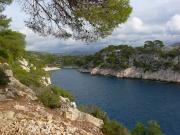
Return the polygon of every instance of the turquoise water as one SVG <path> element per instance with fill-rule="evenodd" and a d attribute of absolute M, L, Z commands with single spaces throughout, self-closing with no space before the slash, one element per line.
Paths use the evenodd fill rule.
<path fill-rule="evenodd" d="M 166 135 L 180 135 L 180 84 L 159 82 L 142 80 L 123 79 L 119 79 L 114 77 L 96 76 L 92 76 L 89 74 L 81 73 L 73 69 L 63 69 L 51 72 L 51 78 L 54 85 L 60 86 L 70 91 L 76 98 L 76 102 L 79 104 L 95 104 L 100 106 L 104 110 L 108 113 L 111 118 L 117 120 L 122 123 L 130 129 L 133 128 L 137 121 L 145 123 L 150 120 L 154 120 L 158 121 Z"/>

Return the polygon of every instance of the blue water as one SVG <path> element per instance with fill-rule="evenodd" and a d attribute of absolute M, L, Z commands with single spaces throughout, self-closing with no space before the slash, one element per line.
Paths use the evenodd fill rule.
<path fill-rule="evenodd" d="M 96 76 L 92 76 L 89 74 L 81 73 L 73 69 L 63 69 L 51 72 L 51 78 L 54 85 L 60 86 L 70 91 L 76 98 L 76 102 L 79 104 L 94 104 L 98 105 L 109 114 L 110 118 L 117 120 L 122 123 L 130 129 L 132 129 L 137 121 L 145 123 L 150 120 L 156 120 L 160 124 L 162 129 L 166 135 L 180 135 L 180 84 L 168 83 L 141 80 L 123 79 L 119 79 L 114 77 Z"/>

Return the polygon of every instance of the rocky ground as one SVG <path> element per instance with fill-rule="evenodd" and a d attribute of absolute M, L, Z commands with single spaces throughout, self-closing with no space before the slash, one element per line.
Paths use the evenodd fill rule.
<path fill-rule="evenodd" d="M 0 134 L 3 135 L 103 135 L 100 129 L 103 123 L 102 121 L 88 114 L 81 112 L 76 108 L 70 106 L 69 100 L 62 98 L 63 104 L 62 108 L 56 109 L 53 110 L 45 107 L 37 101 L 37 99 L 33 91 L 27 87 L 23 85 L 17 80 L 13 76 L 12 72 L 8 69 L 6 72 L 10 79 L 10 82 L 8 86 L 4 87 L 0 87 Z"/>

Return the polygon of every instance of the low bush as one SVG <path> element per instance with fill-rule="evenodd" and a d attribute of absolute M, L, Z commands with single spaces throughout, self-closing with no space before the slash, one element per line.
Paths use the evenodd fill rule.
<path fill-rule="evenodd" d="M 40 77 L 42 77 L 37 75 L 38 74 L 34 74 L 30 72 L 28 72 L 24 70 L 19 66 L 15 65 L 12 65 L 12 68 L 14 75 L 19 81 L 27 86 L 34 87 L 40 87 L 42 85 L 40 81 Z"/>
<path fill-rule="evenodd" d="M 121 124 L 116 121 L 106 121 L 103 126 L 102 131 L 104 134 L 109 135 L 131 135 L 127 128 L 126 128 Z"/>
<path fill-rule="evenodd" d="M 79 110 L 86 113 L 90 114 L 97 118 L 102 119 L 104 121 L 108 121 L 109 118 L 108 117 L 107 113 L 103 111 L 102 110 L 101 108 L 95 105 L 82 105 L 78 107 Z"/>
<path fill-rule="evenodd" d="M 52 90 L 47 88 L 48 89 L 43 90 L 43 92 L 41 92 L 38 96 L 39 100 L 46 106 L 53 109 L 53 108 L 57 108 L 60 107 L 60 102 L 59 95 L 55 94 Z"/>
<path fill-rule="evenodd" d="M 52 86 L 50 87 L 54 94 L 59 95 L 57 96 L 61 96 L 67 98 L 71 101 L 74 101 L 74 98 L 72 94 L 66 90 L 62 89 L 64 88 L 55 87 L 57 86 Z"/>
<path fill-rule="evenodd" d="M 102 132 L 107 135 L 130 135 L 130 134 L 127 128 L 126 128 L 121 124 L 115 121 L 110 120 L 106 112 L 102 111 L 102 109 L 95 105 L 83 105 L 79 107 L 79 110 L 92 115 L 97 118 L 102 119 L 104 122 L 104 124 L 102 128 Z"/>
<path fill-rule="evenodd" d="M 37 94 L 39 99 L 44 105 L 53 109 L 53 108 L 57 108 L 60 107 L 61 103 L 60 102 L 60 96 L 67 98 L 71 99 L 69 100 L 71 101 L 75 100 L 74 99 L 72 95 L 63 89 L 61 88 L 59 88 L 55 86 L 47 86 L 49 87 L 45 87 L 39 88 L 36 92 Z"/>
<path fill-rule="evenodd" d="M 156 121 L 149 121 L 147 125 L 148 126 L 145 126 L 141 123 L 137 123 L 135 127 L 132 131 L 132 133 L 131 131 L 132 135 L 164 135 L 164 134 L 161 130 L 159 125 L 158 125 Z"/>
<path fill-rule="evenodd" d="M 9 79 L 4 72 L 2 68 L 0 68 L 0 85 L 7 85 L 9 81 Z"/>

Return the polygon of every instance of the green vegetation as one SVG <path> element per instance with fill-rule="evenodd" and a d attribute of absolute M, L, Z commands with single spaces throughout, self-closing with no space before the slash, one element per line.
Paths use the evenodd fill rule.
<path fill-rule="evenodd" d="M 60 107 L 61 103 L 60 105 L 60 101 L 59 96 L 54 93 L 51 89 L 47 88 L 42 88 L 44 89 L 42 93 L 38 96 L 39 99 L 44 105 L 53 109 L 53 108 L 57 108 Z"/>
<path fill-rule="evenodd" d="M 1 15 L 0 24 L 0 62 L 7 63 L 9 64 L 14 74 L 14 76 L 24 84 L 28 86 L 34 87 L 38 87 L 42 86 L 42 81 L 41 83 L 42 76 L 47 76 L 47 73 L 41 69 L 45 66 L 43 62 L 35 57 L 29 53 L 28 54 L 25 50 L 25 36 L 22 34 L 18 32 L 10 30 L 9 27 L 10 19 L 8 19 L 3 15 Z M 29 72 L 28 72 L 21 68 L 19 60 L 23 59 L 21 58 L 25 58 L 29 63 L 33 64 L 33 67 L 32 66 Z M 2 7 L 5 3 L 9 3 L 11 1 L 4 1 L 4 4 L 1 4 L 1 8 L 3 9 Z M 36 67 L 36 69 L 32 68 L 35 67 Z"/>
<path fill-rule="evenodd" d="M 0 3 L 0 61 L 5 62 L 11 63 L 12 62 L 16 59 L 23 55 L 25 46 L 25 36 L 22 34 L 18 32 L 10 30 L 9 28 L 9 24 L 11 21 L 12 20 L 8 18 L 4 15 L 2 13 L 7 5 L 11 3 L 13 1 L 11 0 L 1 0 Z"/>
<path fill-rule="evenodd" d="M 135 67 L 144 69 L 145 72 L 150 71 L 154 72 L 154 71 L 170 69 L 175 71 L 180 72 L 180 63 L 179 59 L 180 55 L 180 47 L 166 49 L 163 42 L 158 40 L 154 40 L 156 41 L 145 41 L 144 46 L 138 47 L 132 47 L 127 45 L 123 45 L 115 46 L 111 45 L 105 48 L 93 55 L 81 57 L 77 62 L 81 64 L 77 64 L 76 60 L 77 60 L 75 56 L 74 58 L 75 60 L 71 62 L 74 63 L 83 68 L 93 68 L 97 67 L 104 68 L 108 68 L 116 70 L 122 70 L 133 66 Z"/>
<path fill-rule="evenodd" d="M 73 96 L 71 94 L 64 90 L 64 89 L 53 86 L 49 86 L 47 87 L 43 87 L 39 89 L 38 88 L 37 94 L 38 92 L 38 97 L 39 99 L 44 105 L 53 109 L 53 108 L 57 108 L 61 106 L 60 100 L 60 96 L 67 98 L 68 98 L 72 101 L 74 100 Z"/>
<path fill-rule="evenodd" d="M 61 62 L 62 66 L 79 66 L 83 65 L 83 56 L 61 56 Z"/>
<path fill-rule="evenodd" d="M 52 86 L 45 87 L 42 81 L 42 77 L 49 77 L 49 74 L 42 69 L 43 68 L 48 64 L 55 64 L 50 62 L 55 60 L 56 57 L 53 55 L 37 55 L 33 53 L 25 51 L 25 44 L 26 44 L 24 35 L 18 32 L 10 30 L 9 28 L 9 24 L 11 21 L 11 19 L 9 19 L 5 16 L 2 13 L 7 5 L 11 3 L 13 1 L 11 0 L 1 0 L 0 3 L 0 63 L 7 63 L 9 64 L 9 68 L 13 71 L 14 76 L 22 83 L 31 88 L 35 91 L 39 98 L 44 104 L 45 105 L 50 107 L 51 108 L 55 108 L 60 106 L 59 96 L 61 96 L 66 97 L 73 101 L 73 96 L 71 95 L 66 91 L 60 88 Z M 4 70 L 0 68 L 0 85 L 6 85 L 9 81 L 8 77 L 5 75 Z M 27 61 L 28 65 L 26 65 L 26 68 L 28 68 L 28 71 L 22 68 L 22 63 L 19 61 L 24 59 Z M 43 91 L 41 94 L 39 92 Z M 40 89 L 44 89 L 45 90 L 40 90 Z"/>
<path fill-rule="evenodd" d="M 60 0 L 56 3 L 54 0 L 50 0 L 46 1 L 46 0 L 39 1 L 35 0 L 35 1 L 32 0 L 28 1 L 24 0 L 22 3 L 24 9 L 28 15 L 29 19 L 26 20 L 26 25 L 31 29 L 36 32 L 38 32 L 43 35 L 50 35 L 54 36 L 58 38 L 62 38 L 66 39 L 71 37 L 75 39 L 79 39 L 87 41 L 93 41 L 99 38 L 103 38 L 111 34 L 113 30 L 121 24 L 126 22 L 129 16 L 132 11 L 129 0 L 72 0 Z M 33 8 L 35 4 L 36 8 Z"/>
<path fill-rule="evenodd" d="M 51 55 L 52 54 L 45 55 L 39 54 L 39 59 L 46 59 L 46 63 L 47 64 L 52 65 L 71 66 L 75 66 L 85 68 L 85 69 L 98 67 L 103 68 L 108 68 L 116 70 L 121 70 L 126 69 L 133 66 L 135 67 L 144 69 L 144 72 L 149 71 L 155 72 L 156 71 L 170 69 L 175 71 L 180 72 L 180 63 L 179 59 L 180 55 L 180 47 L 173 48 L 166 49 L 163 42 L 158 40 L 154 40 L 156 41 L 146 41 L 143 46 L 138 47 L 134 47 L 126 45 L 121 45 L 115 46 L 111 45 L 94 54 L 95 55 L 83 56 L 71 56 Z M 51 61 L 48 61 L 47 59 L 51 59 Z"/>
<path fill-rule="evenodd" d="M 116 121 L 106 121 L 103 126 L 102 130 L 104 134 L 109 135 L 131 135 L 127 128 L 126 128 L 121 124 Z"/>
<path fill-rule="evenodd" d="M 102 119 L 104 122 L 104 124 L 102 128 L 102 132 L 107 135 L 164 135 L 161 130 L 159 125 L 154 121 L 149 121 L 146 127 L 141 123 L 137 123 L 134 129 L 131 130 L 133 131 L 130 131 L 124 126 L 116 121 L 112 120 L 109 119 L 108 115 L 97 106 L 89 105 L 85 106 L 81 106 L 78 108 L 82 111 L 90 114 L 97 118 Z"/>
<path fill-rule="evenodd" d="M 147 125 L 147 127 L 146 127 L 141 123 L 137 123 L 135 128 L 133 129 L 131 133 L 133 134 L 131 135 L 164 135 L 164 133 L 162 133 L 162 132 L 159 125 L 158 126 L 157 122 L 153 121 L 149 121 Z"/>
<path fill-rule="evenodd" d="M 30 88 L 39 87 L 43 85 L 41 81 L 42 80 L 42 76 L 46 75 L 47 73 L 44 71 L 40 69 L 36 69 L 36 70 L 31 69 L 30 72 L 28 72 L 23 69 L 21 69 L 23 68 L 19 66 L 18 62 L 14 63 L 13 65 L 11 65 L 14 75 L 19 81 L 27 86 L 32 87 Z"/>
<path fill-rule="evenodd" d="M 104 122 L 104 124 L 102 128 L 102 132 L 107 135 L 130 135 L 130 133 L 127 128 L 126 128 L 121 124 L 116 121 L 112 120 L 110 120 L 106 112 L 102 111 L 102 109 L 97 106 L 92 105 L 89 105 L 85 106 L 80 106 L 79 109 L 80 110 L 82 111 L 90 114 L 97 118 L 102 119 Z"/>
<path fill-rule="evenodd" d="M 67 90 L 65 90 L 62 88 L 61 88 L 54 86 L 50 86 L 50 87 L 53 92 L 54 93 L 59 96 L 61 96 L 67 98 L 71 101 L 74 101 L 74 98 L 72 94 L 71 96 L 71 92 L 70 94 Z"/>
<path fill-rule="evenodd" d="M 31 60 L 30 62 L 32 63 L 36 62 L 35 61 L 39 63 L 39 67 L 44 67 L 45 65 L 50 67 L 53 66 L 53 67 L 55 66 L 60 67 L 61 63 L 61 59 L 62 61 L 61 57 L 55 54 L 47 53 L 31 52 L 27 52 L 28 56 Z"/>
<path fill-rule="evenodd" d="M 4 72 L 3 68 L 1 66 L 0 68 L 0 87 L 2 85 L 3 86 L 7 85 L 9 81 L 9 79 Z"/>
<path fill-rule="evenodd" d="M 22 33 L 15 32 L 11 30 L 8 30 L 4 29 L 6 30 L 1 30 L 0 33 L 0 51 L 3 52 L 2 55 L 0 53 L 0 60 L 8 60 L 8 62 L 13 62 L 10 60 L 15 60 L 20 57 L 22 56 L 25 51 L 25 40 L 24 35 L 20 34 Z"/>
<path fill-rule="evenodd" d="M 86 113 L 90 114 L 97 118 L 102 119 L 104 121 L 108 121 L 109 118 L 108 117 L 107 113 L 102 111 L 102 109 L 95 105 L 82 105 L 78 107 L 79 110 Z"/>

